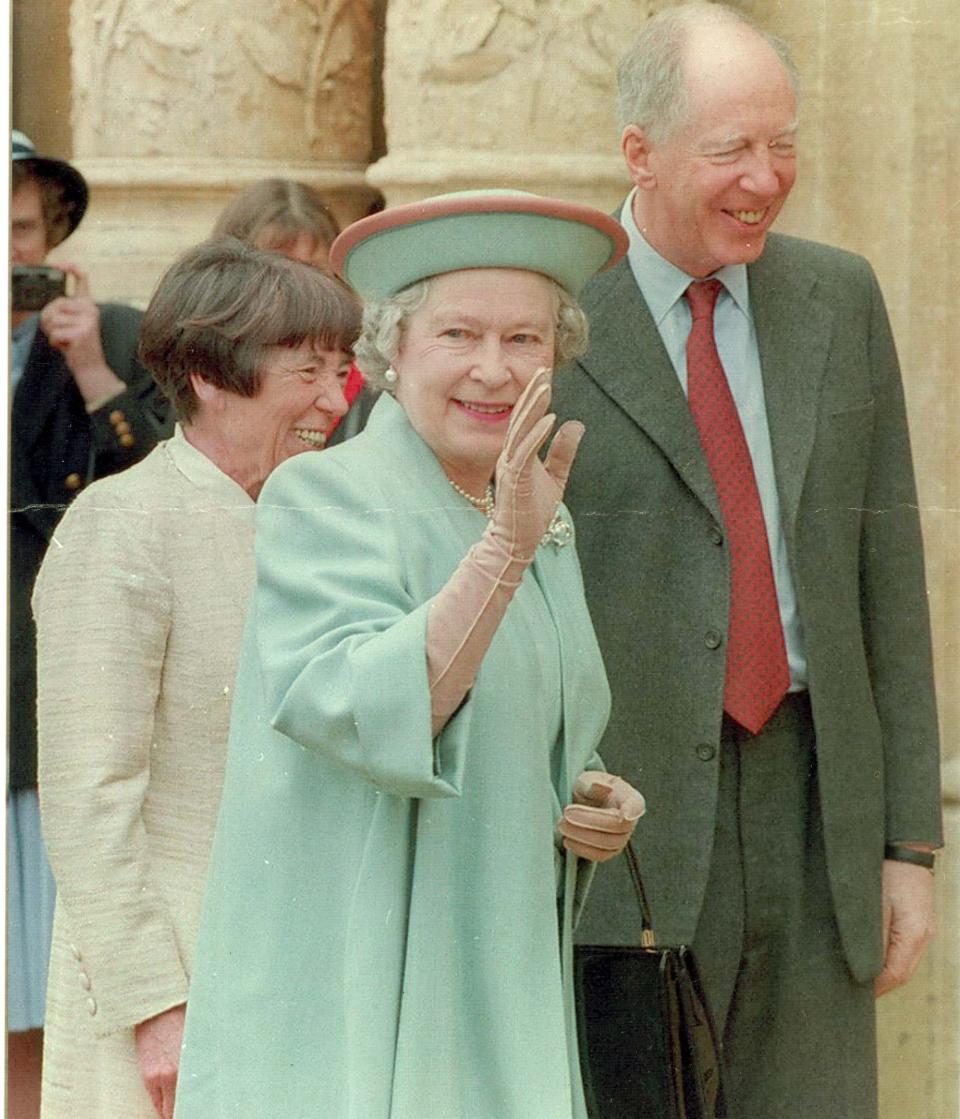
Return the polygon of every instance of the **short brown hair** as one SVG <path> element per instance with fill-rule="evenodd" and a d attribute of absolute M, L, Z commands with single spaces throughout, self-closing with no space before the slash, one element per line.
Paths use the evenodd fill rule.
<path fill-rule="evenodd" d="M 35 182 L 39 188 L 46 238 L 47 248 L 51 249 L 62 242 L 70 233 L 70 207 L 62 184 L 55 179 L 39 174 L 36 164 L 30 160 L 16 160 L 12 162 L 11 195 L 15 194 L 26 182 Z"/>
<path fill-rule="evenodd" d="M 301 182 L 281 179 L 266 179 L 252 184 L 240 191 L 225 208 L 217 221 L 212 234 L 214 238 L 232 236 L 261 248 L 283 252 L 290 248 L 302 233 L 312 236 L 317 246 L 328 250 L 340 231 L 337 221 L 317 192 Z"/>
<path fill-rule="evenodd" d="M 296 347 L 308 341 L 320 348 L 351 350 L 359 332 L 360 310 L 357 300 L 343 284 L 308 265 L 248 246 L 235 238 L 206 241 L 183 254 L 162 277 L 143 317 L 139 355 L 175 408 L 178 418 L 187 422 L 199 405 L 189 377 L 195 373 L 211 384 L 245 397 L 255 397 L 261 388 L 261 369 L 271 346 Z"/>

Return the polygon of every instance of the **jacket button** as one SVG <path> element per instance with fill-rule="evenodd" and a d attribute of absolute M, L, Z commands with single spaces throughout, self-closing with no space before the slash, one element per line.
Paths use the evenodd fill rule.
<path fill-rule="evenodd" d="M 71 491 L 76 491 L 80 489 L 83 484 L 83 480 L 80 474 L 73 472 L 68 474 L 64 480 L 64 484 L 67 489 Z"/>
<path fill-rule="evenodd" d="M 719 648 L 722 642 L 722 636 L 717 630 L 708 630 L 704 637 L 704 641 L 707 648 L 711 649 L 715 649 Z"/>
<path fill-rule="evenodd" d="M 82 955 L 78 947 L 74 944 L 70 944 L 70 950 L 73 957 L 78 962 L 82 960 Z"/>
<path fill-rule="evenodd" d="M 119 444 L 125 448 L 129 448 L 134 446 L 136 441 L 133 435 L 128 432 L 119 436 Z"/>
<path fill-rule="evenodd" d="M 109 415 L 109 421 L 115 425 L 126 420 L 125 414 L 119 410 L 113 410 Z"/>
<path fill-rule="evenodd" d="M 722 544 L 724 539 L 722 531 L 718 527 L 714 526 L 710 528 L 709 537 L 710 541 L 718 546 Z"/>
<path fill-rule="evenodd" d="M 86 999 L 86 1007 L 91 1016 L 95 1016 L 97 1012 L 97 1005 L 96 1001 L 92 996 Z"/>
<path fill-rule="evenodd" d="M 697 756 L 703 761 L 711 761 L 716 755 L 716 749 L 711 743 L 699 743 L 696 748 Z"/>
<path fill-rule="evenodd" d="M 85 971 L 81 970 L 79 974 L 79 978 L 80 986 L 86 991 L 90 991 L 92 985 L 89 976 Z"/>

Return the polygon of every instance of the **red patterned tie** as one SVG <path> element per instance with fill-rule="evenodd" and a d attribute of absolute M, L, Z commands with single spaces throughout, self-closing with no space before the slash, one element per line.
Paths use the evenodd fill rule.
<path fill-rule="evenodd" d="M 730 602 L 723 709 L 753 735 L 759 732 L 780 703 L 789 687 L 789 671 L 765 524 L 752 461 L 739 416 L 716 348 L 713 326 L 714 307 L 723 285 L 717 279 L 691 283 L 686 293 L 693 319 L 687 345 L 688 400 L 716 489 L 724 521 L 730 561 Z"/>

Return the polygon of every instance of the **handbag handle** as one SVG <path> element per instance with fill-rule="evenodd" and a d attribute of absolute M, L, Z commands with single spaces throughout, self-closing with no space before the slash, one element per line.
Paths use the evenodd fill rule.
<path fill-rule="evenodd" d="M 638 858 L 631 839 L 627 844 L 625 850 L 631 879 L 633 883 L 639 904 L 641 919 L 641 947 L 655 947 L 656 939 L 653 928 L 652 915 L 641 877 Z"/>

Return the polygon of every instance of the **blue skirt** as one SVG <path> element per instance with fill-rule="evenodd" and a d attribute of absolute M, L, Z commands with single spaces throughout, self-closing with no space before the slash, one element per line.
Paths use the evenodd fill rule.
<path fill-rule="evenodd" d="M 35 787 L 7 793 L 7 1030 L 16 1032 L 43 1027 L 48 962 L 50 950 L 55 896 L 54 880 L 47 860 L 41 832 L 38 797 Z"/>

